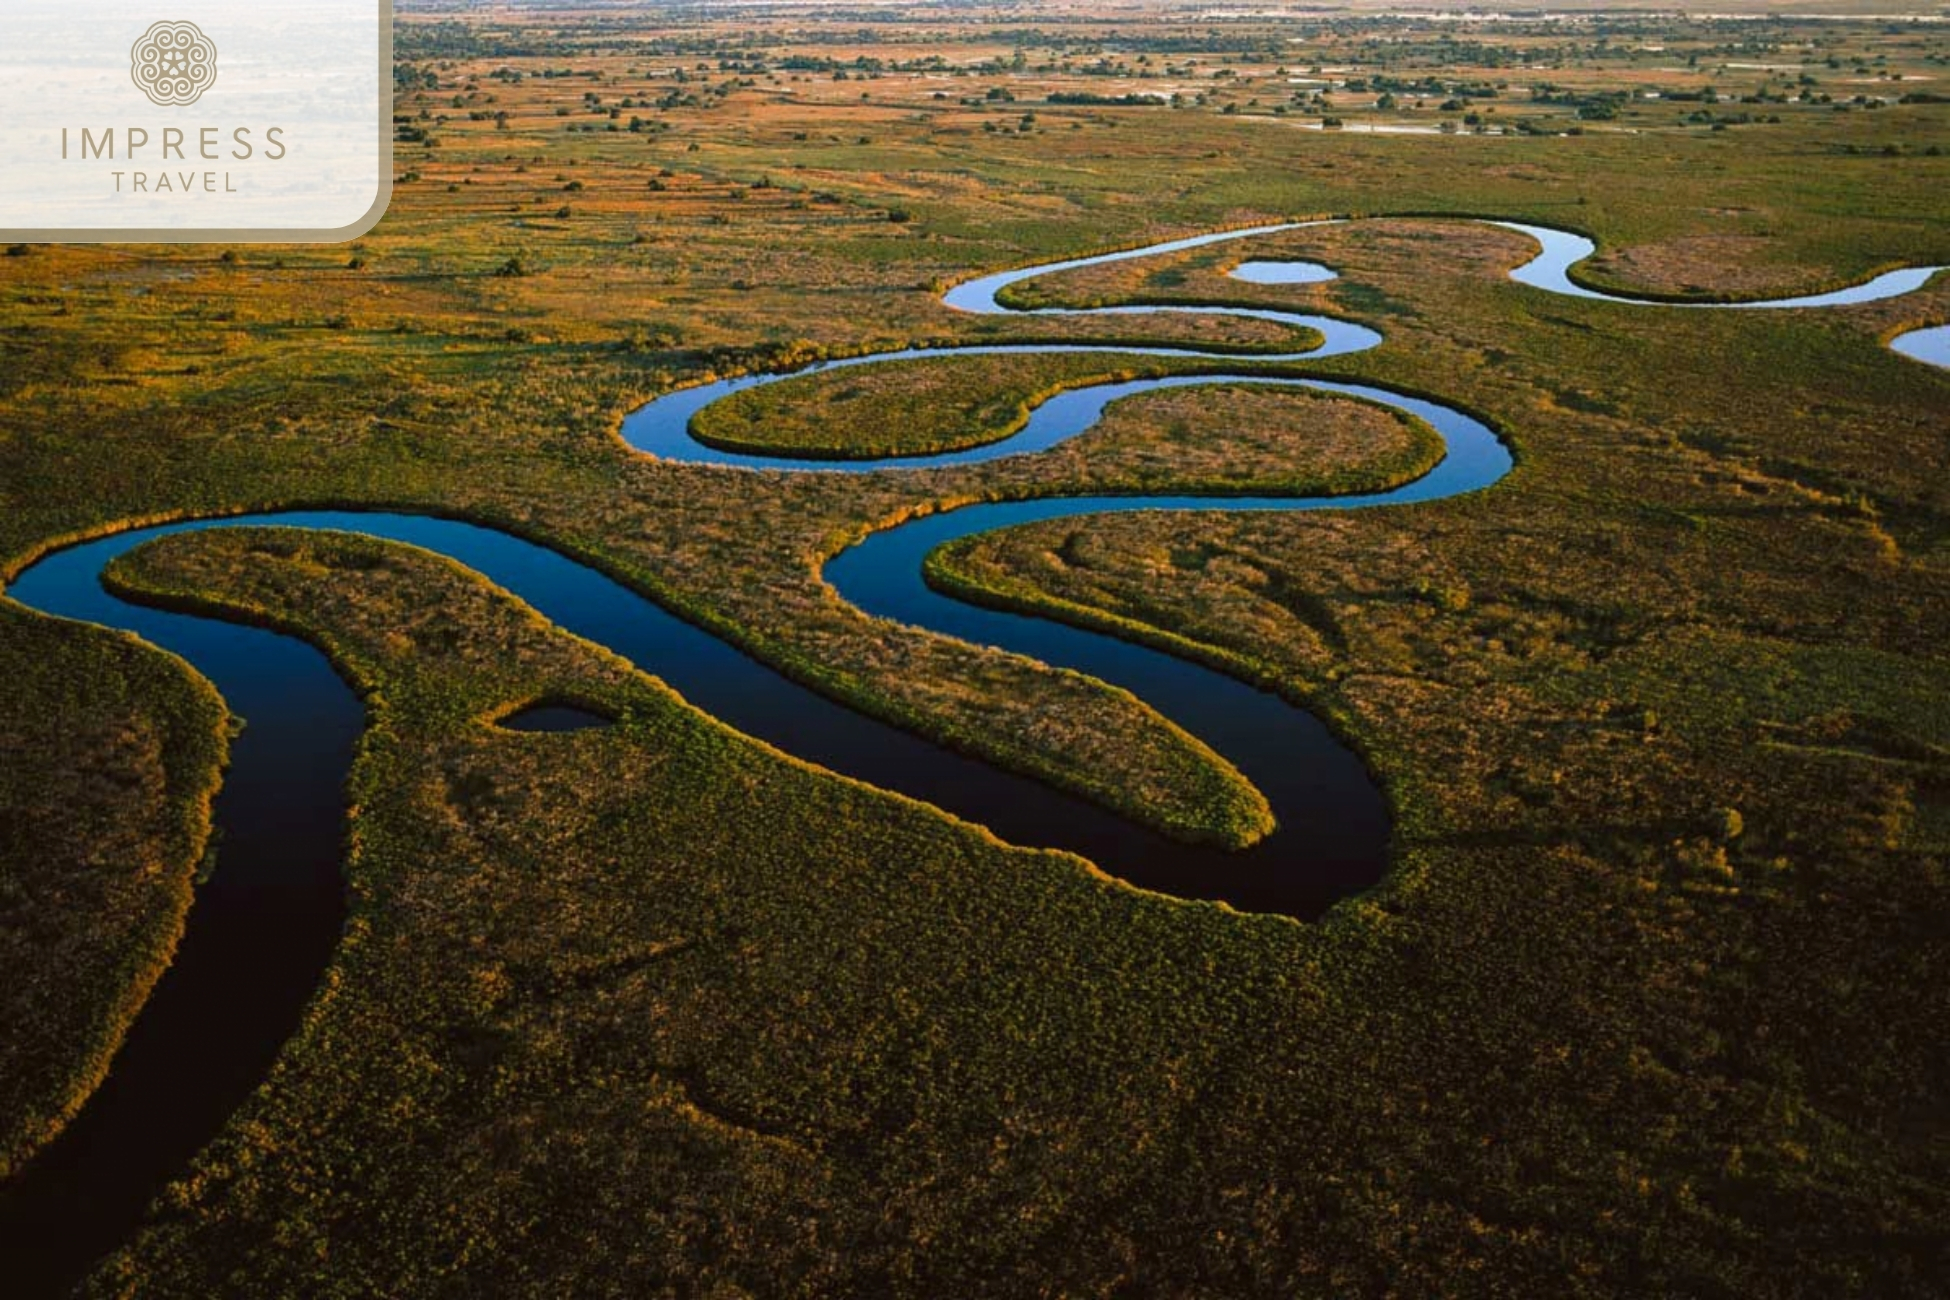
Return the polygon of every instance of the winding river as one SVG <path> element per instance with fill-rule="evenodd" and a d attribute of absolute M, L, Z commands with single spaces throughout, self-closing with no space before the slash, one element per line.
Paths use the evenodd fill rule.
<path fill-rule="evenodd" d="M 667 394 L 627 418 L 623 436 L 654 456 L 733 469 L 823 473 L 895 473 L 1033 454 L 1086 432 L 1116 399 L 1178 386 L 1247 383 L 1365 397 L 1427 421 L 1442 436 L 1446 455 L 1427 475 L 1389 491 L 1338 497 L 1089 496 L 978 504 L 937 512 L 873 533 L 829 562 L 824 574 L 843 597 L 869 613 L 1007 649 L 1125 686 L 1209 744 L 1266 794 L 1281 829 L 1240 853 L 1182 844 L 1055 789 L 929 742 L 809 691 L 593 569 L 507 533 L 449 520 L 392 513 L 284 512 L 136 529 L 51 552 L 17 575 L 6 594 L 36 611 L 126 629 L 192 663 L 249 724 L 236 741 L 215 810 L 222 864 L 198 889 L 185 938 L 98 1090 L 74 1122 L 0 1195 L 0 1243 L 12 1295 L 58 1294 L 134 1230 L 156 1190 L 185 1165 L 259 1082 L 299 1020 L 342 926 L 343 784 L 363 718 L 359 703 L 310 645 L 261 629 L 144 607 L 108 595 L 98 577 L 112 558 L 166 533 L 255 523 L 361 532 L 444 553 L 527 601 L 553 622 L 622 654 L 728 724 L 802 757 L 985 825 L 1012 843 L 1072 849 L 1140 888 L 1306 918 L 1376 881 L 1385 867 L 1388 827 L 1383 799 L 1361 764 L 1313 715 L 1246 683 L 1153 649 L 1050 621 L 970 606 L 932 590 L 922 578 L 922 559 L 943 542 L 1024 522 L 1132 510 L 1302 511 L 1412 505 L 1489 487 L 1511 468 L 1509 452 L 1483 423 L 1439 403 L 1357 383 L 1236 373 L 1127 380 L 1068 390 L 1037 406 L 1023 428 L 1001 442 L 936 456 L 850 462 L 750 455 L 710 448 L 690 436 L 691 416 L 727 394 L 794 375 L 747 376 Z M 1284 223 L 1210 234 L 979 277 L 950 289 L 945 305 L 968 312 L 1007 313 L 996 295 L 1017 281 L 1089 265 L 1145 257 L 1324 223 Z M 1034 314 L 1223 313 L 1318 330 L 1320 346 L 1254 361 L 1315 359 L 1377 347 L 1378 332 L 1335 318 L 1258 308 L 1121 306 Z M 1576 286 L 1567 270 L 1593 249 L 1581 235 L 1500 222 L 1532 237 L 1543 250 L 1510 278 L 1552 292 L 1646 305 Z M 1199 349 L 1033 345 L 913 350 L 830 362 L 793 373 L 933 356 L 1068 351 L 1210 358 Z M 1737 307 L 1813 307 L 1874 300 L 1918 288 L 1936 267 L 1891 272 L 1848 290 Z M 1260 263 L 1249 274 L 1266 282 L 1307 283 L 1326 277 L 1313 263 Z"/>

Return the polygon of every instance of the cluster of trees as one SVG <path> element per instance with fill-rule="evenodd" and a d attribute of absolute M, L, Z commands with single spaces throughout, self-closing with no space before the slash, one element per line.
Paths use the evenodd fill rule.
<path fill-rule="evenodd" d="M 1119 95 L 1105 95 L 1086 92 L 1052 92 L 1045 99 L 1050 104 L 1074 105 L 1159 106 L 1172 102 L 1164 96 L 1153 93 L 1132 92 Z"/>

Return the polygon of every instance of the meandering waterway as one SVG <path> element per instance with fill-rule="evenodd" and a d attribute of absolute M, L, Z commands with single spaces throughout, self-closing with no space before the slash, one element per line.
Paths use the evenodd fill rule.
<path fill-rule="evenodd" d="M 8 585 L 8 596 L 40 612 L 123 628 L 188 660 L 244 719 L 216 809 L 218 868 L 198 889 L 185 938 L 98 1090 L 69 1129 L 0 1195 L 0 1251 L 10 1262 L 10 1295 L 56 1293 L 133 1230 L 150 1198 L 217 1130 L 263 1076 L 300 1017 L 343 925 L 343 786 L 362 721 L 361 706 L 314 648 L 262 629 L 145 607 L 110 596 L 98 579 L 112 558 L 165 533 L 248 524 L 354 531 L 424 547 L 451 557 L 526 600 L 558 625 L 606 646 L 667 681 L 697 707 L 799 756 L 981 823 L 1016 844 L 1072 849 L 1134 886 L 1305 918 L 1376 881 L 1385 867 L 1388 829 L 1382 796 L 1358 759 L 1309 713 L 1272 694 L 1183 659 L 1078 627 L 968 605 L 931 589 L 921 577 L 924 556 L 944 542 L 1029 521 L 1137 510 L 1289 512 L 1404 507 L 1489 487 L 1511 468 L 1509 451 L 1482 422 L 1440 403 L 1367 385 L 1308 378 L 1271 378 L 1243 372 L 1143 379 L 1075 388 L 1040 404 L 1019 431 L 992 444 L 940 455 L 849 462 L 751 455 L 707 447 L 689 434 L 692 415 L 730 393 L 795 376 L 750 376 L 671 393 L 628 418 L 624 436 L 646 454 L 733 469 L 821 473 L 896 473 L 1034 454 L 1088 431 L 1118 398 L 1180 386 L 1243 383 L 1306 389 L 1376 401 L 1429 422 L 1443 438 L 1444 458 L 1427 474 L 1389 491 L 1334 497 L 1086 496 L 978 504 L 934 513 L 874 533 L 829 561 L 824 574 L 842 596 L 869 613 L 1017 652 L 1126 687 L 1212 746 L 1267 796 L 1279 828 L 1240 852 L 1183 844 L 1044 784 L 934 744 L 810 691 L 593 569 L 521 538 L 456 521 L 389 513 L 287 512 L 141 528 L 51 552 Z M 996 295 L 1027 278 L 1319 225 L 1283 222 L 997 273 L 955 285 L 943 300 L 958 311 L 1008 313 Z M 1314 314 L 1239 307 L 1040 308 L 1035 315 L 1229 314 L 1318 330 L 1318 347 L 1256 360 L 1306 361 L 1376 347 L 1383 336 L 1364 325 Z M 1500 222 L 1539 241 L 1541 252 L 1510 278 L 1550 292 L 1649 306 L 1575 284 L 1567 272 L 1593 248 L 1581 235 Z M 1079 351 L 1211 358 L 1196 348 L 1002 345 L 918 350 L 824 363 L 811 370 L 947 355 Z M 1815 307 L 1867 301 L 1917 289 L 1936 268 L 1889 272 L 1852 289 L 1735 307 Z M 1313 263 L 1252 263 L 1247 278 L 1307 284 L 1331 274 Z M 1898 349 L 1943 365 L 1950 328 L 1902 336 Z M 543 714 L 535 727 L 572 727 L 577 719 Z"/>

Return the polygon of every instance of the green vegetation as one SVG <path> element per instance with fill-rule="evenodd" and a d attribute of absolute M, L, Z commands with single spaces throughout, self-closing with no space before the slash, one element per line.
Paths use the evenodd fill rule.
<path fill-rule="evenodd" d="M 1082 1195 L 1153 1176 L 1106 1145 L 1123 1122 L 1182 1107 L 1181 1073 L 1217 1055 L 1246 983 L 1212 976 L 1212 954 L 1312 943 L 1304 930 L 1134 894 L 1066 855 L 1005 849 L 979 830 L 776 754 L 693 712 L 668 691 L 434 556 L 355 536 L 242 529 L 170 537 L 113 566 L 112 585 L 161 602 L 304 632 L 325 648 L 373 710 L 350 787 L 360 826 L 347 867 L 354 900 L 345 942 L 278 1076 L 167 1199 L 181 1210 L 98 1278 L 101 1289 L 169 1293 L 232 1275 L 266 1296 L 510 1287 L 509 1263 L 523 1260 L 512 1293 L 636 1293 L 667 1276 L 758 1291 L 797 1282 L 839 1295 L 955 1275 L 952 1259 L 913 1248 L 928 1238 L 961 1243 L 969 1264 L 1015 1257 L 1048 1229 L 975 1232 L 987 1202 L 935 1184 L 944 1159 L 1002 1194 L 1082 1141 L 1099 1163 L 1060 1176 Z M 567 736 L 510 735 L 486 722 L 541 697 L 577 699 L 620 718 L 617 727 Z M 1109 1008 L 1134 988 L 1187 989 L 1161 1026 Z M 883 1195 L 905 1202 L 915 1242 L 876 1242 Z M 289 1181 L 291 1161 L 366 1174 Z M 1021 1154 L 995 1149 L 996 1133 L 1013 1133 Z M 1108 1102 L 1127 1109 L 1076 1127 Z M 548 1154 L 523 1134 L 548 1130 Z"/>
<path fill-rule="evenodd" d="M 63 625 L 25 636 L 19 611 L 0 611 L 0 807 L 0 1027 L 0 1179 L 11 1173 L 72 1116 L 106 1072 L 110 1058 L 175 947 L 209 830 L 208 813 L 222 755 L 223 706 L 208 687 L 186 677 L 177 664 L 140 649 L 130 640 Z"/>
<path fill-rule="evenodd" d="M 1083 354 L 944 356 L 842 368 L 738 392 L 703 409 L 692 420 L 692 432 L 703 443 L 733 450 L 817 458 L 864 459 L 949 452 L 996 442 L 1022 429 L 1034 407 L 1063 390 L 1152 376 L 1240 369 L 1239 365 L 1170 358 Z"/>
<path fill-rule="evenodd" d="M 1375 403 L 1303 389 L 1242 384 L 1188 386 L 1136 395 L 1110 404 L 1096 426 L 1078 439 L 1077 456 L 1100 468 L 1118 490 L 1166 489 L 1214 494 L 1334 495 L 1378 491 L 1412 480 L 1432 468 L 1444 452 L 1440 436 L 1423 421 Z"/>
<path fill-rule="evenodd" d="M 1016 529 L 934 557 L 935 580 L 1202 655 L 1328 713 L 1379 774 L 1399 821 L 1391 881 L 1310 927 L 1150 897 L 751 745 L 438 561 L 374 543 L 202 535 L 143 552 L 120 580 L 304 629 L 375 693 L 353 795 L 353 926 L 305 1026 L 263 1088 L 91 1290 L 100 1295 L 1553 1295 L 1932 1296 L 1950 1269 L 1949 1061 L 1946 377 L 1879 346 L 1898 327 L 1950 319 L 1950 288 L 1822 313 L 1679 312 L 1550 298 L 1503 279 L 1529 246 L 1513 232 L 1428 219 L 1355 223 L 1020 285 L 1037 301 L 1227 300 L 1340 312 L 1386 332 L 1384 346 L 1309 370 L 1433 395 L 1490 419 L 1518 449 L 1517 472 L 1483 496 L 1385 511 L 1300 517 L 1122 516 Z M 1225 441 L 1179 396 L 1119 407 L 1100 431 L 1039 456 L 902 476 L 755 475 L 646 461 L 614 437 L 624 411 L 671 386 L 916 342 L 1186 340 L 1263 350 L 1293 341 L 1264 322 L 968 317 L 940 306 L 943 286 L 1005 266 L 1307 213 L 1478 213 L 1578 228 L 1601 242 L 1591 278 L 1624 291 L 1790 292 L 1949 256 L 1950 112 L 1894 79 L 1943 75 L 1950 37 L 1933 25 L 1622 15 L 1471 25 L 1353 17 L 1198 21 L 1049 14 L 1008 32 L 971 13 L 699 17 L 678 33 L 561 11 L 402 21 L 396 200 L 359 248 L 27 247 L 0 262 L 0 550 L 10 573 L 51 541 L 172 515 L 339 501 L 472 516 L 560 546 L 838 698 L 1192 834 L 1248 835 L 1253 804 L 1216 758 L 1135 699 L 1018 659 L 864 618 L 819 580 L 821 562 L 871 526 L 965 500 L 1278 477 L 1343 484 L 1411 471 L 1420 434 L 1339 402 L 1227 389 L 1246 436 Z M 15 1163 L 84 1095 L 175 934 L 219 757 L 220 712 L 169 660 L 8 607 L 0 613 L 0 1132 Z M 510 735 L 483 720 L 536 697 L 588 699 L 622 721 L 573 736 Z M 1246 255 L 1319 259 L 1343 277 L 1318 286 L 1243 286 L 1221 272 Z M 1179 86 L 1177 106 L 1049 102 Z M 1441 123 L 1451 134 L 1385 137 L 1360 125 Z"/>

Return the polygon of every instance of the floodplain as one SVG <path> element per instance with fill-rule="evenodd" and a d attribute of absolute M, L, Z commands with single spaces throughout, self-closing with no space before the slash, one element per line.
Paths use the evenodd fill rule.
<path fill-rule="evenodd" d="M 398 5 L 393 205 L 354 246 L 11 246 L 0 267 L 0 836 L 0 1248 L 23 1295 L 1936 1296 L 1950 1280 L 1950 373 L 1926 353 L 1950 315 L 1950 273 L 1874 302 L 1758 311 L 1708 305 L 1814 295 L 1950 260 L 1950 23 L 1908 11 L 1483 14 L 1354 9 L 523 6 Z M 220 1104 L 132 1112 L 185 1145 L 88 1223 L 93 1121 L 235 863 L 255 851 L 237 814 L 253 775 L 284 678 L 251 708 L 196 665 L 118 631 L 118 609 L 183 619 L 242 672 L 275 639 L 348 730 L 302 841 L 326 866 L 322 939 Z M 1192 853 L 1260 853 L 1333 884 L 1303 907 L 1137 885 L 1116 858 L 997 829 L 759 722 L 775 691 L 963 764 Z M 1116 685 L 1117 655 L 1155 655 L 1318 723 L 1319 755 L 1372 802 L 1366 866 L 1339 874 L 1332 822 L 1283 821 L 1237 760 L 1163 697 Z M 608 636 L 541 612 L 573 567 L 757 673 L 744 726 Z M 991 638 L 877 613 L 854 560 L 910 524 L 1032 506 L 1045 517 L 954 536 L 901 571 L 914 599 L 1015 621 Z M 1442 471 L 1444 429 L 1385 399 L 1433 404 L 1483 428 L 1510 463 L 1465 490 L 1346 509 Z M 161 530 L 83 576 L 90 622 L 50 617 L 34 603 L 35 567 L 144 526 Z M 1537 243 L 1501 221 L 1569 231 L 1596 244 L 1569 280 L 1621 303 L 1513 282 Z M 1311 220 L 1319 223 L 1015 278 L 982 313 L 955 308 L 957 285 L 1169 241 Z M 633 446 L 631 418 L 729 379 L 753 381 L 687 417 L 683 458 Z M 1110 384 L 1146 384 L 1044 449 L 1006 454 L 1041 412 Z M 439 554 L 439 529 L 385 536 L 378 514 L 510 537 L 505 570 Z M 1028 652 L 1074 635 L 1103 675 Z M 1333 275 L 1236 275 L 1243 265 L 1315 264 Z M 1321 509 L 1229 509 L 1263 494 Z M 1357 327 L 1373 344 L 1309 356 Z"/>

